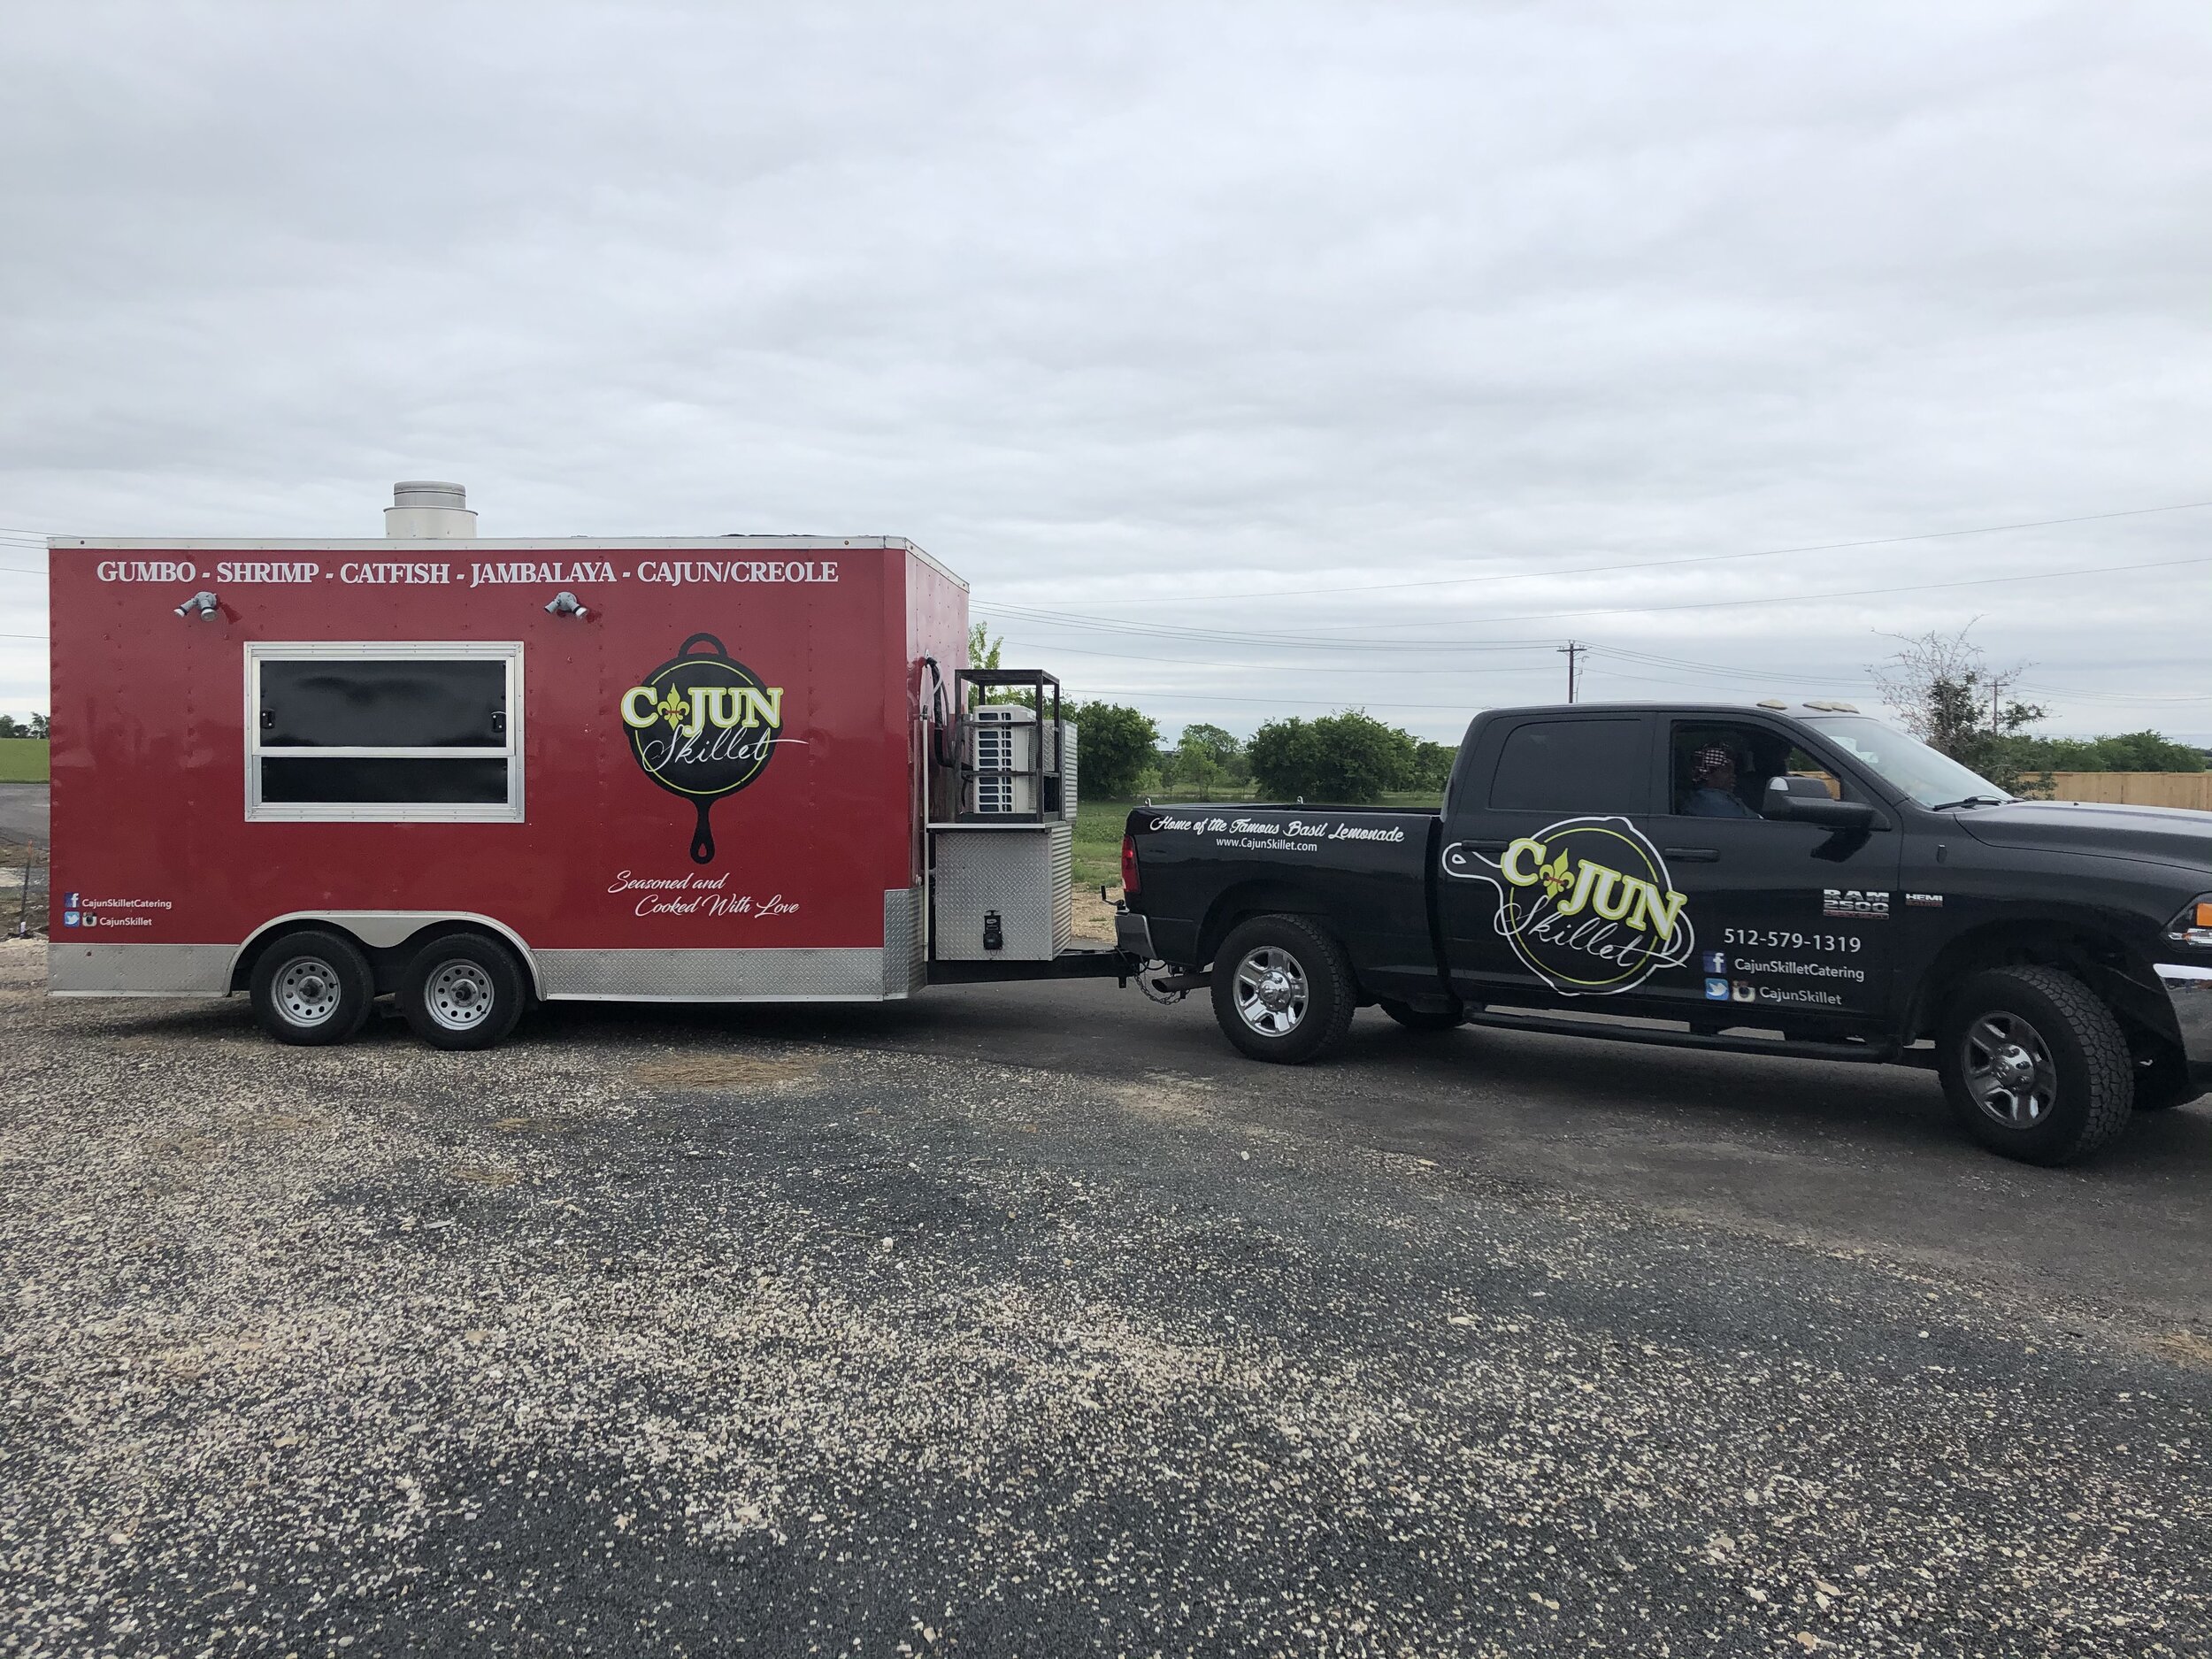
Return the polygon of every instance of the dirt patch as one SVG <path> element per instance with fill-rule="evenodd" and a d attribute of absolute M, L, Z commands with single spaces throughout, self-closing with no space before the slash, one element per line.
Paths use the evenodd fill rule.
<path fill-rule="evenodd" d="M 1098 887 L 1087 887 L 1079 885 L 1073 891 L 1072 933 L 1075 937 L 1087 941 L 1112 942 L 1116 936 L 1115 914 L 1120 890 L 1118 885 L 1109 887 L 1106 890 L 1112 899 L 1102 899 Z"/>
<path fill-rule="evenodd" d="M 634 1080 L 652 1089 L 672 1092 L 754 1093 L 780 1088 L 816 1079 L 825 1068 L 819 1056 L 768 1056 L 733 1054 L 685 1054 L 644 1062 L 632 1071 Z"/>

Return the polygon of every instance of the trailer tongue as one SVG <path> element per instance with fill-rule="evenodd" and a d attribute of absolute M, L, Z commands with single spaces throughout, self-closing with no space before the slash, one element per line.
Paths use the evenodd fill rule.
<path fill-rule="evenodd" d="M 480 541 L 458 485 L 402 484 L 380 538 L 345 541 L 52 541 L 56 906 L 49 985 L 58 995 L 219 996 L 247 992 L 270 1033 L 293 1043 L 342 1041 L 387 997 L 429 1041 L 457 1048 L 496 1042 L 528 1000 L 895 1001 L 941 981 L 1128 974 L 1133 962 L 1071 939 L 1077 739 L 1048 673 L 966 670 L 967 587 L 916 546 L 895 538 L 762 537 Z"/>

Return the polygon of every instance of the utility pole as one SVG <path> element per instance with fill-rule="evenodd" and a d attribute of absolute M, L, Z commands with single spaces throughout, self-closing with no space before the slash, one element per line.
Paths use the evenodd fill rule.
<path fill-rule="evenodd" d="M 1578 655 L 1590 649 L 1588 646 L 1571 640 L 1567 644 L 1556 649 L 1558 653 L 1565 655 L 1568 660 L 1568 680 L 1567 701 L 1571 705 L 1577 701 L 1577 663 Z"/>

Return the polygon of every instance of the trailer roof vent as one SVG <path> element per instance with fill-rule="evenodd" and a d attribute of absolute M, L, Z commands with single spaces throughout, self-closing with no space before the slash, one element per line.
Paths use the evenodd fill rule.
<path fill-rule="evenodd" d="M 395 483 L 393 505 L 385 510 L 386 536 L 391 539 L 475 539 L 477 514 L 465 506 L 465 488 L 458 483 L 426 480 L 411 480 Z"/>

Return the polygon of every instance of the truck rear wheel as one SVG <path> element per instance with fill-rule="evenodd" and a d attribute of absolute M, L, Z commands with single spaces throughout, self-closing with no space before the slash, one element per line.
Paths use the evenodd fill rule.
<path fill-rule="evenodd" d="M 1230 1041 L 1250 1058 L 1281 1064 L 1302 1064 L 1340 1042 L 1349 1027 L 1357 1000 L 1356 986 L 1342 947 L 1317 925 L 1302 916 L 1271 915 L 1251 918 L 1233 929 L 1217 954 L 1210 985 L 1217 1021 Z"/>
<path fill-rule="evenodd" d="M 483 1049 L 496 1045 L 513 1030 L 528 992 L 522 970 L 507 948 L 476 934 L 453 934 L 435 940 L 419 950 L 406 968 L 399 995 L 402 1010 L 416 1034 L 432 1046 L 449 1050 Z"/>
<path fill-rule="evenodd" d="M 250 1001 L 257 1021 L 268 1034 L 285 1044 L 322 1046 L 343 1042 L 357 1033 L 369 1014 L 374 997 L 373 975 L 361 949 L 346 935 L 326 930 L 305 930 L 288 934 L 266 947 L 256 963 L 250 982 Z"/>
<path fill-rule="evenodd" d="M 2110 1011 L 2078 979 L 2054 968 L 2020 967 L 1984 972 L 1967 980 L 1951 1003 L 1939 1041 L 1939 1070 L 1953 1110 L 1967 1131 L 1990 1150 L 2027 1162 L 2056 1166 L 2085 1158 L 2108 1142 L 2125 1126 L 2132 1105 L 2135 1068 L 2124 1035 Z"/>

